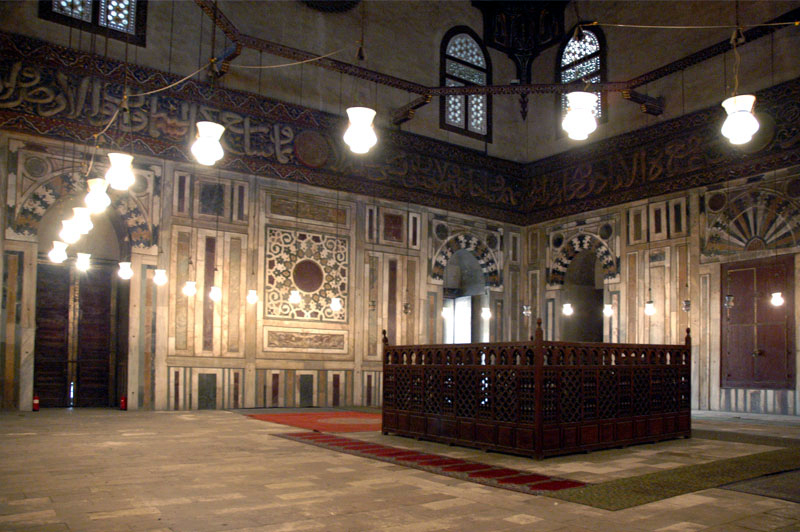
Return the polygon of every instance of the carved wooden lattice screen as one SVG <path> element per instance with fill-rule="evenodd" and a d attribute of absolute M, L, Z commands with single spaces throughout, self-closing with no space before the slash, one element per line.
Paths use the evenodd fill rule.
<path fill-rule="evenodd" d="M 690 363 L 691 341 L 688 332 L 685 345 L 652 345 L 543 342 L 540 321 L 534 341 L 485 344 L 386 346 L 384 353 L 383 431 L 439 441 L 540 457 L 680 437 L 690 436 Z"/>

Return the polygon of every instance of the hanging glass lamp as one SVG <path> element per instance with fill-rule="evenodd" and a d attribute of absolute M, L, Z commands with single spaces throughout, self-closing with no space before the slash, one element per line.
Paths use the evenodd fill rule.
<path fill-rule="evenodd" d="M 721 134 L 730 140 L 730 144 L 739 145 L 749 142 L 760 127 L 758 121 L 752 112 L 756 98 L 754 95 L 740 95 L 733 96 L 725 100 L 721 104 L 727 113 L 727 117 L 721 129 Z"/>
<path fill-rule="evenodd" d="M 135 178 L 132 167 L 133 156 L 122 153 L 109 153 L 108 157 L 111 165 L 105 175 L 105 179 L 111 188 L 120 191 L 126 191 L 135 182 Z"/>
<path fill-rule="evenodd" d="M 64 242 L 58 241 L 53 241 L 53 248 L 48 252 L 48 256 L 51 261 L 55 263 L 63 263 L 67 258 L 66 247 L 67 249 L 68 244 Z"/>
<path fill-rule="evenodd" d="M 95 214 L 103 212 L 110 204 L 111 200 L 106 191 L 108 187 L 108 183 L 105 179 L 99 178 L 95 178 L 87 181 L 87 183 L 89 190 L 85 198 L 85 203 L 90 212 Z"/>
<path fill-rule="evenodd" d="M 376 114 L 375 110 L 365 107 L 351 107 L 346 110 L 350 122 L 343 138 L 344 142 L 348 145 L 353 153 L 360 154 L 366 154 L 377 142 L 377 138 L 372 123 Z"/>
<path fill-rule="evenodd" d="M 485 320 L 487 320 L 491 319 L 492 315 L 491 311 L 489 307 L 482 307 L 481 314 L 481 318 Z"/>
<path fill-rule="evenodd" d="M 299 290 L 291 290 L 290 295 L 288 299 L 288 302 L 292 304 L 298 304 L 302 301 L 301 296 Z"/>
<path fill-rule="evenodd" d="M 330 307 L 332 311 L 337 312 L 341 310 L 342 309 L 342 305 L 341 298 L 337 297 L 333 297 L 332 299 L 331 297 Z"/>
<path fill-rule="evenodd" d="M 771 295 L 770 303 L 774 306 L 781 306 L 783 305 L 785 301 L 782 295 L 782 292 L 778 291 L 777 292 L 773 292 Z"/>
<path fill-rule="evenodd" d="M 87 253 L 77 253 L 77 257 L 75 265 L 78 270 L 82 272 L 86 272 L 90 267 L 90 259 L 91 255 Z"/>
<path fill-rule="evenodd" d="M 210 289 L 209 293 L 209 297 L 212 301 L 217 302 L 221 301 L 222 297 L 222 292 L 220 287 L 218 286 L 212 286 Z"/>
<path fill-rule="evenodd" d="M 607 304 L 604 304 L 603 310 L 602 312 L 605 317 L 611 317 L 613 314 L 613 308 L 611 304 L 606 303 Z"/>
<path fill-rule="evenodd" d="M 72 219 L 62 220 L 62 228 L 59 234 L 59 238 L 64 242 L 68 244 L 73 244 L 77 242 L 80 238 L 81 234 L 76 225 L 75 221 Z"/>
<path fill-rule="evenodd" d="M 94 226 L 91 220 L 90 211 L 87 207 L 75 207 L 73 210 L 73 221 L 75 229 L 83 235 L 88 234 Z"/>
<path fill-rule="evenodd" d="M 567 113 L 562 122 L 562 127 L 571 139 L 576 140 L 586 140 L 591 133 L 595 131 L 597 127 L 597 123 L 595 115 L 595 108 L 597 100 L 597 94 L 593 93 L 578 91 L 574 91 L 566 95 L 568 103 Z"/>
<path fill-rule="evenodd" d="M 197 134 L 197 138 L 191 147 L 191 151 L 199 164 L 207 166 L 213 165 L 224 156 L 224 152 L 220 140 L 225 128 L 225 127 L 217 123 L 208 121 L 196 122 Z"/>
<path fill-rule="evenodd" d="M 564 303 L 562 306 L 562 314 L 566 316 L 569 316 L 573 315 L 574 311 L 573 306 L 569 303 Z"/>
<path fill-rule="evenodd" d="M 644 311 L 645 315 L 650 316 L 652 316 L 656 314 L 656 308 L 653 300 L 648 300 L 645 304 Z"/>

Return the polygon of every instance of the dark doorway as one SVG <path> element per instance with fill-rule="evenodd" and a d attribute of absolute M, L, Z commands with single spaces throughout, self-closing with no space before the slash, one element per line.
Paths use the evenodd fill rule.
<path fill-rule="evenodd" d="M 786 256 L 722 265 L 721 312 L 722 316 L 721 333 L 722 344 L 721 377 L 722 387 L 744 387 L 782 389 L 794 388 L 794 354 L 795 350 L 793 274 L 794 256 Z M 784 303 L 778 307 L 770 303 L 771 293 L 781 291 Z M 725 295 L 733 295 L 734 305 L 727 310 L 724 305 Z"/>
<path fill-rule="evenodd" d="M 568 267 L 562 292 L 562 303 L 571 303 L 574 314 L 570 316 L 560 315 L 560 340 L 578 342 L 603 342 L 603 274 L 602 265 L 592 250 L 586 250 L 577 254 Z"/>
<path fill-rule="evenodd" d="M 198 376 L 198 409 L 216 409 L 217 402 L 216 399 L 216 392 L 217 388 L 216 383 L 216 374 L 212 374 L 200 373 Z"/>
<path fill-rule="evenodd" d="M 340 375 L 334 374 L 332 377 L 332 406 L 340 406 Z"/>
<path fill-rule="evenodd" d="M 300 401 L 299 407 L 313 407 L 313 375 L 299 375 L 299 390 L 300 394 L 299 403 Z"/>
<path fill-rule="evenodd" d="M 34 355 L 34 393 L 38 394 L 42 407 L 58 407 L 81 406 L 91 407 L 114 406 L 117 398 L 124 389 L 125 349 L 118 358 L 118 347 L 127 345 L 127 319 L 118 322 L 118 298 L 127 302 L 127 283 L 119 283 L 115 274 L 116 264 L 93 263 L 89 271 L 79 272 L 67 264 L 61 265 L 43 263 L 38 265 L 36 310 L 37 322 Z"/>

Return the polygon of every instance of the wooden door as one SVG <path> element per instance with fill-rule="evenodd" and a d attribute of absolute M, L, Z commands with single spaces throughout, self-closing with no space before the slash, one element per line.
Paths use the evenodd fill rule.
<path fill-rule="evenodd" d="M 198 376 L 198 409 L 217 409 L 216 393 L 217 389 L 216 380 L 216 374 L 210 374 L 200 373 Z"/>
<path fill-rule="evenodd" d="M 722 356 L 721 365 L 722 387 L 785 389 L 794 387 L 794 347 L 795 343 L 794 318 L 793 255 L 754 261 L 723 265 L 722 274 L 721 306 L 727 294 L 734 295 L 734 306 L 729 309 L 722 308 Z M 770 294 L 781 290 L 785 303 L 780 306 L 773 306 L 770 302 Z"/>
<path fill-rule="evenodd" d="M 114 265 L 95 265 L 86 273 L 71 271 L 70 265 L 38 264 L 37 278 L 36 327 L 34 358 L 34 393 L 38 394 L 42 407 L 92 406 L 109 406 L 115 403 L 115 386 L 117 379 L 119 368 L 115 368 L 115 346 L 117 308 L 115 298 Z M 127 326 L 122 334 L 127 335 Z M 121 357 L 123 363 L 127 358 Z"/>
<path fill-rule="evenodd" d="M 68 368 L 70 282 L 70 273 L 67 267 L 48 264 L 39 264 L 37 276 L 36 322 L 34 358 L 34 393 L 38 395 L 41 407 L 69 407 Z"/>
<path fill-rule="evenodd" d="M 77 356 L 75 406 L 99 407 L 112 405 L 112 399 L 109 394 L 111 378 L 113 374 L 111 363 L 111 358 L 112 288 L 112 273 L 109 268 L 93 267 L 89 271 L 79 274 L 79 304 L 77 329 Z"/>

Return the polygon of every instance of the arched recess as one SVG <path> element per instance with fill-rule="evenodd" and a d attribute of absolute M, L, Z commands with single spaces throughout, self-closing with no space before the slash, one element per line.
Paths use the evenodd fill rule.
<path fill-rule="evenodd" d="M 26 194 L 11 224 L 13 231 L 22 236 L 37 236 L 40 222 L 47 211 L 61 200 L 77 195 L 86 193 L 86 179 L 79 171 L 62 172 L 43 182 Z M 131 248 L 148 248 L 154 244 L 154 228 L 148 220 L 143 207 L 131 194 L 117 192 L 109 189 L 108 193 L 112 201 L 110 208 L 118 215 L 120 223 L 114 223 L 121 242 L 129 243 Z"/>
<path fill-rule="evenodd" d="M 792 248 L 800 244 L 800 204 L 774 191 L 764 188 L 746 191 L 729 200 L 724 207 L 711 222 L 704 251 L 705 255 L 728 254 L 756 251 L 767 249 Z"/>
<path fill-rule="evenodd" d="M 493 253 L 484 242 L 474 235 L 467 233 L 461 233 L 451 237 L 438 250 L 434 258 L 431 276 L 433 280 L 443 281 L 446 266 L 453 254 L 458 251 L 464 249 L 468 250 L 477 258 L 484 276 L 486 287 L 497 287 L 501 285 L 500 272 Z"/>
<path fill-rule="evenodd" d="M 612 279 L 617 277 L 619 272 L 619 262 L 605 243 L 595 235 L 584 233 L 575 236 L 564 244 L 554 259 L 548 277 L 548 285 L 563 285 L 568 267 L 572 261 L 580 252 L 588 250 L 593 252 L 601 262 L 605 279 Z"/>

